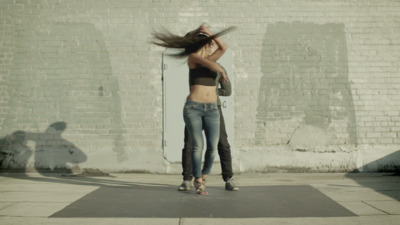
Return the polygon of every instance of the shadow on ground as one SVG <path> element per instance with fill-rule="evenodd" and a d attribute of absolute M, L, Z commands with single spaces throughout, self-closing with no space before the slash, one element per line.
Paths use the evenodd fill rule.
<path fill-rule="evenodd" d="M 400 150 L 399 150 L 382 158 L 365 165 L 361 168 L 358 169 L 358 171 L 376 171 L 380 173 L 359 172 L 351 173 L 346 174 L 346 177 L 353 180 L 362 186 L 367 187 L 392 198 L 400 201 Z"/>
<path fill-rule="evenodd" d="M 355 215 L 310 185 L 281 185 L 259 186 L 243 186 L 239 192 L 226 191 L 223 187 L 208 186 L 209 195 L 203 196 L 197 195 L 194 190 L 186 192 L 178 192 L 175 185 L 129 181 L 122 181 L 112 177 L 62 177 L 56 174 L 40 177 L 30 177 L 23 174 L 0 174 L 0 176 L 22 179 L 39 182 L 78 185 L 90 185 L 97 186 L 97 189 L 87 194 L 51 216 L 55 218 L 118 218 L 122 217 L 137 218 L 255 218 L 278 217 L 346 217 Z"/>

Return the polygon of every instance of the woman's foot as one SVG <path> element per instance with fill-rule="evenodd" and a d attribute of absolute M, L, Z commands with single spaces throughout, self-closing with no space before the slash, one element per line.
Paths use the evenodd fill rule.
<path fill-rule="evenodd" d="M 195 179 L 194 181 L 194 185 L 196 189 L 196 192 L 201 195 L 207 195 L 208 193 L 207 194 L 205 183 L 202 182 L 205 182 L 201 179 Z"/>
<path fill-rule="evenodd" d="M 202 183 L 205 187 L 206 185 L 206 179 L 204 177 L 202 180 Z"/>

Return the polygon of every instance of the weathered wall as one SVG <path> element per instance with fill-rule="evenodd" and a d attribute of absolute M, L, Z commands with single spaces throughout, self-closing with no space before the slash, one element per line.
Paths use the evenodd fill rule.
<path fill-rule="evenodd" d="M 52 168 L 80 166 L 110 171 L 146 171 L 164 173 L 179 173 L 180 165 L 170 163 L 163 158 L 162 139 L 162 101 L 161 56 L 163 49 L 148 43 L 152 30 L 163 26 L 175 33 L 183 34 L 206 21 L 216 30 L 229 26 L 238 26 L 238 30 L 224 37 L 234 54 L 235 106 L 235 141 L 232 145 L 235 171 L 352 171 L 356 169 L 367 171 L 393 170 L 399 168 L 400 160 L 397 153 L 400 148 L 400 19 L 400 2 L 395 0 L 369 1 L 359 0 L 247 1 L 225 0 L 184 1 L 94 0 L 79 1 L 57 0 L 0 0 L 0 146 L 2 166 L 9 168 Z"/>

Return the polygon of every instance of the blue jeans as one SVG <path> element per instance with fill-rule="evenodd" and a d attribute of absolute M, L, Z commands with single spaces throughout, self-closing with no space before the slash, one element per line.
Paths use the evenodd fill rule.
<path fill-rule="evenodd" d="M 220 117 L 218 108 L 217 103 L 203 103 L 187 100 L 184 107 L 183 114 L 185 124 L 188 130 L 189 135 L 192 141 L 192 168 L 193 176 L 197 178 L 201 177 L 202 174 L 209 174 L 214 160 L 217 149 L 219 139 L 220 125 Z M 202 155 L 204 143 L 203 142 L 203 128 L 206 137 L 207 149 L 206 149 L 204 165 L 202 171 L 201 169 Z"/>
<path fill-rule="evenodd" d="M 229 179 L 233 177 L 232 162 L 231 152 L 230 145 L 228 141 L 228 136 L 226 130 L 225 123 L 222 110 L 220 105 L 218 105 L 220 116 L 220 134 L 218 146 L 218 154 L 219 154 L 222 173 L 222 177 L 225 182 Z M 182 150 L 182 170 L 183 180 L 187 181 L 191 181 L 193 177 L 192 168 L 192 162 L 191 158 L 192 152 L 192 143 L 186 127 L 185 126 L 184 137 L 184 146 Z"/>

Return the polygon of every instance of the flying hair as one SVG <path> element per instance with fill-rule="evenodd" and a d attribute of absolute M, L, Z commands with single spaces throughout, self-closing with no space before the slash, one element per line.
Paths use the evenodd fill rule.
<path fill-rule="evenodd" d="M 152 32 L 153 38 L 152 43 L 156 45 L 168 48 L 183 49 L 182 51 L 172 55 L 178 57 L 184 57 L 189 55 L 192 53 L 196 52 L 200 49 L 205 45 L 210 43 L 215 38 L 219 37 L 228 33 L 232 31 L 237 27 L 230 27 L 215 34 L 210 36 L 204 33 L 198 33 L 191 36 L 189 33 L 182 37 L 183 36 L 176 35 L 164 28 L 162 32 Z"/>

